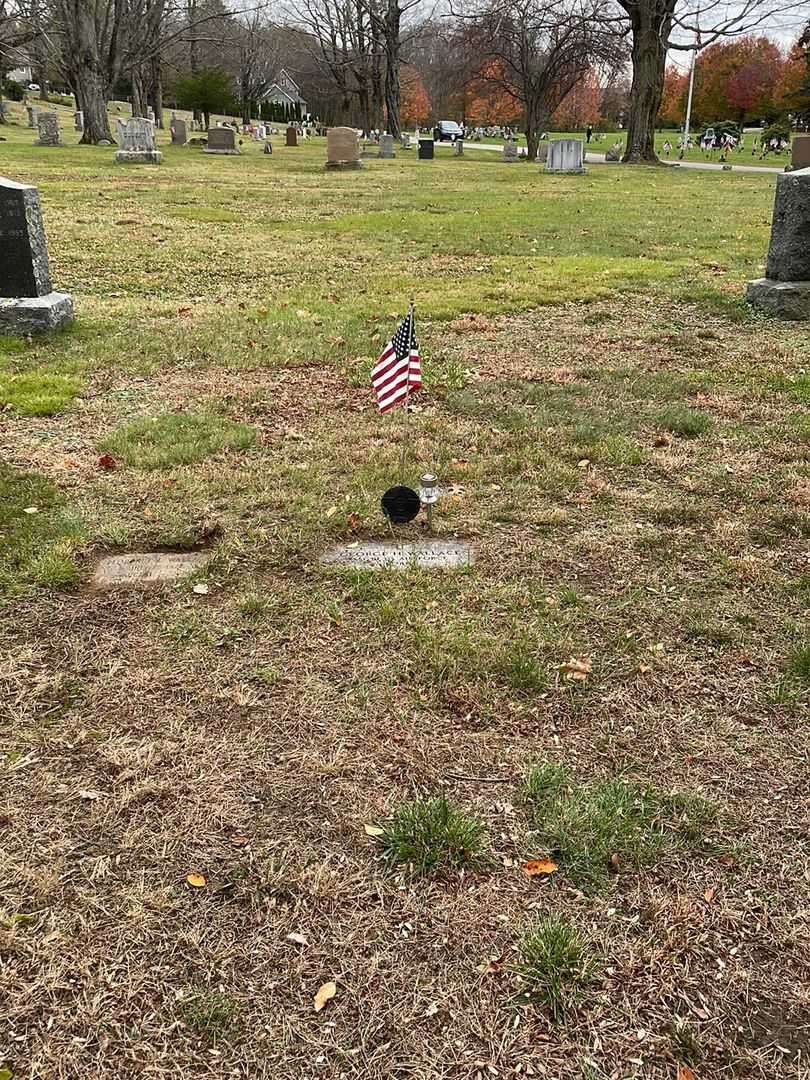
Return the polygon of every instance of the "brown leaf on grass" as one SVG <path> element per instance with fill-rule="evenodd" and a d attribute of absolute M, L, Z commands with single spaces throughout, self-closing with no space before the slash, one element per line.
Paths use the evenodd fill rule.
<path fill-rule="evenodd" d="M 204 888 L 207 883 L 205 876 L 199 873 L 191 873 L 187 875 L 186 880 L 189 885 L 195 888 Z"/>
<path fill-rule="evenodd" d="M 696 1080 L 695 1074 L 689 1066 L 678 1065 L 677 1080 Z"/>
<path fill-rule="evenodd" d="M 711 886 L 705 890 L 703 897 L 705 902 L 709 905 L 713 900 L 717 892 L 717 886 Z"/>
<path fill-rule="evenodd" d="M 236 847 L 243 847 L 250 843 L 250 839 L 248 836 L 240 835 L 234 835 L 229 838 L 229 842 Z"/>
<path fill-rule="evenodd" d="M 356 532 L 359 528 L 361 524 L 361 518 L 357 513 L 353 512 L 347 516 L 346 522 L 349 532 Z"/>
<path fill-rule="evenodd" d="M 584 681 L 588 675 L 592 673 L 592 665 L 590 661 L 578 659 L 572 657 L 569 661 L 561 665 L 561 669 L 568 680 L 575 681 Z"/>
<path fill-rule="evenodd" d="M 113 456 L 109 454 L 103 454 L 98 460 L 98 467 L 106 471 L 114 471 L 117 467 L 117 463 Z"/>
<path fill-rule="evenodd" d="M 337 989 L 335 982 L 331 981 L 322 985 L 317 992 L 313 1001 L 315 1011 L 320 1012 L 331 999 L 335 996 Z"/>
<path fill-rule="evenodd" d="M 501 974 L 506 958 L 506 954 L 502 954 L 502 955 L 489 961 L 485 967 L 483 973 L 486 974 Z"/>
<path fill-rule="evenodd" d="M 531 877 L 538 876 L 549 875 L 555 872 L 558 868 L 556 863 L 548 859 L 541 860 L 531 860 L 523 864 L 521 868 L 524 875 Z"/>

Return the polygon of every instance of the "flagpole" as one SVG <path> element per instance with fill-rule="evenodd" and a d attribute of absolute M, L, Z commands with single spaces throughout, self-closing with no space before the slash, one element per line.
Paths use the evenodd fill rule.
<path fill-rule="evenodd" d="M 409 312 L 410 328 L 410 338 L 408 344 L 407 373 L 406 390 L 404 405 L 404 420 L 403 424 L 401 458 L 400 463 L 401 484 L 405 485 L 405 466 L 407 442 L 409 430 L 408 418 L 411 375 L 410 369 L 412 345 L 415 334 L 414 301 L 413 296 L 410 300 Z"/>

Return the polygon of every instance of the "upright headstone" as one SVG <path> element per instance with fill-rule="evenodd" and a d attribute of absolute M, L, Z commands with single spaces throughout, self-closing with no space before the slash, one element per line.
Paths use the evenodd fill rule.
<path fill-rule="evenodd" d="M 84 132 L 84 122 L 83 111 L 77 110 L 74 114 L 74 129 L 79 132 Z"/>
<path fill-rule="evenodd" d="M 502 159 L 504 163 L 514 163 L 518 161 L 518 155 L 517 144 L 515 140 L 510 138 L 506 140 L 503 149 L 503 157 Z"/>
<path fill-rule="evenodd" d="M 58 329 L 73 318 L 72 300 L 68 295 L 54 292 L 51 285 L 47 249 L 38 191 L 35 187 L 21 184 L 0 176 L 0 246 L 3 256 L 0 260 L 0 335 L 26 336 L 31 333 Z"/>
<path fill-rule="evenodd" d="M 810 168 L 810 134 L 795 134 L 793 137 L 791 159 L 791 171 L 795 171 Z"/>
<path fill-rule="evenodd" d="M 810 169 L 778 175 L 771 235 L 766 268 L 766 277 L 749 282 L 747 288 L 747 301 L 756 308 L 784 319 L 801 321 L 810 319 Z"/>
<path fill-rule="evenodd" d="M 297 147 L 297 129 L 289 125 L 286 130 L 286 146 L 291 147 Z"/>
<path fill-rule="evenodd" d="M 584 145 L 580 140 L 572 139 L 562 139 L 550 141 L 547 160 L 545 166 L 547 172 L 578 174 L 584 174 Z"/>
<path fill-rule="evenodd" d="M 328 129 L 327 136 L 327 159 L 325 167 L 329 169 L 361 169 L 359 141 L 356 130 L 349 127 L 336 127 Z"/>
<path fill-rule="evenodd" d="M 606 153 L 605 158 L 606 163 L 619 163 L 621 160 L 623 152 L 623 144 L 618 141 L 613 143 Z"/>
<path fill-rule="evenodd" d="M 26 106 L 27 118 L 27 124 L 28 128 L 35 129 L 37 126 L 37 119 L 39 110 L 36 107 L 30 106 Z"/>
<path fill-rule="evenodd" d="M 208 130 L 208 142 L 204 152 L 209 154 L 230 155 L 238 155 L 240 152 L 236 144 L 236 134 L 233 129 L 222 127 L 215 127 Z"/>
<path fill-rule="evenodd" d="M 401 143 L 403 150 L 409 150 L 412 148 L 411 137 L 409 134 L 403 134 L 401 137 Z"/>
<path fill-rule="evenodd" d="M 434 157 L 434 140 L 431 138 L 424 139 L 420 138 L 418 142 L 418 160 L 432 160 Z"/>
<path fill-rule="evenodd" d="M 458 157 L 463 156 L 464 152 L 464 140 L 460 138 L 456 138 L 454 145 L 454 154 Z"/>
<path fill-rule="evenodd" d="M 380 140 L 378 157 L 384 159 L 391 159 L 395 158 L 394 139 L 391 135 L 386 133 L 381 136 Z"/>
<path fill-rule="evenodd" d="M 114 158 L 115 163 L 150 164 L 161 164 L 163 154 L 156 150 L 154 125 L 150 120 L 142 118 L 132 118 L 119 127 L 119 147 Z"/>
<path fill-rule="evenodd" d="M 541 142 L 538 146 L 536 161 L 539 164 L 544 164 L 547 162 L 549 146 L 547 142 Z"/>
<path fill-rule="evenodd" d="M 186 124 L 184 120 L 176 117 L 171 120 L 171 141 L 173 145 L 185 146 L 188 140 Z"/>
<path fill-rule="evenodd" d="M 58 118 L 57 114 L 46 112 L 40 112 L 37 118 L 38 132 L 38 139 L 36 145 L 50 147 L 61 146 L 61 135 Z"/>
<path fill-rule="evenodd" d="M 147 107 L 147 117 L 153 124 L 155 121 L 155 113 L 153 107 Z"/>

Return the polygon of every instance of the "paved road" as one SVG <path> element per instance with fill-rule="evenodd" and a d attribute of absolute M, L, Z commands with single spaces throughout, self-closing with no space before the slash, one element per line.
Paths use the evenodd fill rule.
<path fill-rule="evenodd" d="M 743 164 L 739 164 L 732 162 L 734 172 L 743 172 L 776 174 L 784 170 L 784 166 L 767 166 Z M 664 162 L 670 167 L 685 168 L 714 171 L 723 171 L 723 167 L 720 163 L 682 161 L 684 162 Z M 492 144 L 467 141 L 464 145 L 470 149 L 478 149 L 491 151 L 502 152 L 503 148 L 501 144 Z M 586 154 L 586 164 L 605 164 L 605 153 L 589 153 Z M 526 156 L 527 152 L 526 147 L 518 147 L 519 156 Z"/>

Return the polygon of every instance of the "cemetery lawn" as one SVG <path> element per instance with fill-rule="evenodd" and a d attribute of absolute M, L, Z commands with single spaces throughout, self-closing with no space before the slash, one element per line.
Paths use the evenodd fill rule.
<path fill-rule="evenodd" d="M 759 275 L 767 247 L 773 177 L 594 166 L 585 177 L 552 177 L 484 155 L 367 162 L 360 173 L 326 174 L 324 143 L 224 159 L 167 147 L 162 167 L 113 167 L 111 148 L 36 149 L 24 127 L 2 129 L 0 174 L 40 187 L 56 287 L 74 294 L 77 324 L 55 340 L 0 341 L 0 807 L 1 1076 L 119 1077 L 606 1078 L 749 1078 L 798 1077 L 810 1050 L 808 793 L 810 662 L 810 351 L 806 329 L 753 316 L 742 301 L 745 279 Z M 408 482 L 433 466 L 442 480 L 436 534 L 470 542 L 476 564 L 457 573 L 331 571 L 316 560 L 331 543 L 387 538 L 378 497 L 398 476 L 400 415 L 376 416 L 367 383 L 371 363 L 414 295 L 427 380 L 413 417 Z M 89 579 L 105 552 L 207 549 L 210 565 L 176 587 L 102 592 Z M 423 537 L 422 518 L 399 535 Z"/>

